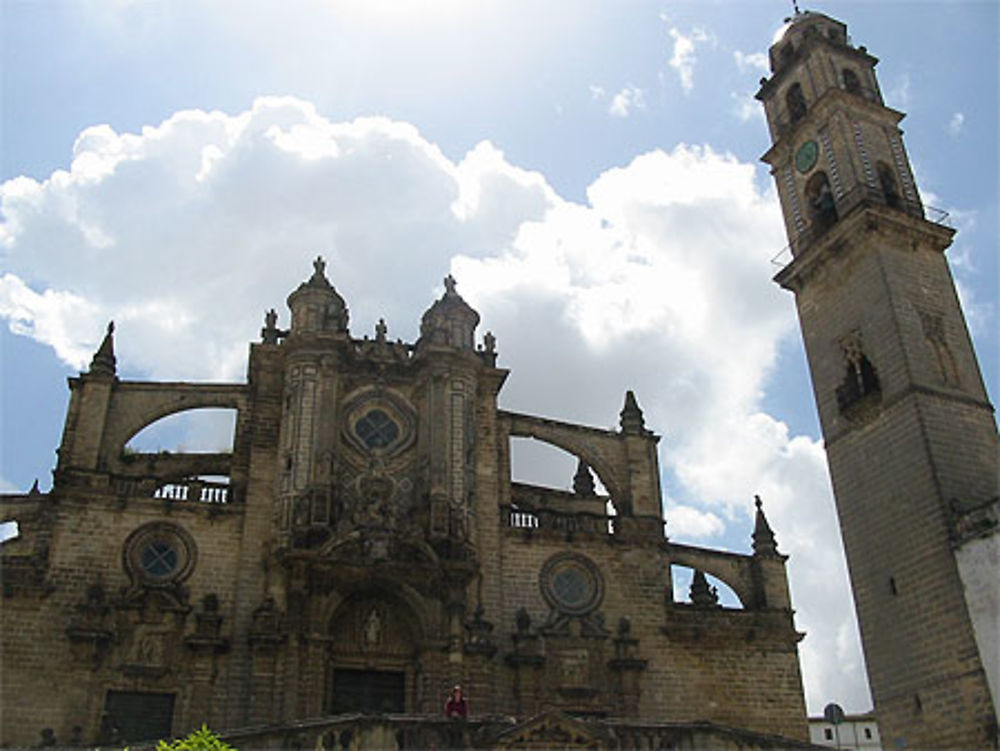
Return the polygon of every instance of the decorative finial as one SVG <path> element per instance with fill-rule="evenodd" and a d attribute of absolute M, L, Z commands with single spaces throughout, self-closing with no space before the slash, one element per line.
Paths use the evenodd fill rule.
<path fill-rule="evenodd" d="M 754 530 L 752 534 L 752 546 L 755 555 L 764 556 L 771 556 L 778 555 L 775 536 L 765 516 L 762 505 L 762 501 L 759 495 L 755 495 L 755 499 L 756 513 Z"/>
<path fill-rule="evenodd" d="M 277 314 L 274 308 L 265 312 L 264 321 L 264 326 L 261 331 L 262 342 L 266 344 L 277 344 L 280 333 L 276 326 L 277 322 Z"/>
<path fill-rule="evenodd" d="M 444 283 L 446 290 L 446 295 L 452 295 L 456 294 L 456 281 L 452 275 L 448 274 L 444 279 Z"/>
<path fill-rule="evenodd" d="M 695 569 L 690 588 L 689 594 L 692 605 L 702 608 L 710 608 L 718 606 L 718 592 L 716 587 L 711 587 L 708 583 L 706 576 L 701 570 Z"/>
<path fill-rule="evenodd" d="M 589 466 L 583 459 L 579 459 L 578 463 L 578 467 L 573 479 L 573 486 L 574 494 L 578 496 L 595 496 L 595 486 L 593 477 Z"/>
<path fill-rule="evenodd" d="M 620 413 L 620 424 L 622 432 L 628 434 L 641 435 L 645 433 L 644 417 L 642 412 L 638 405 L 634 394 L 632 390 L 627 390 L 625 398 L 625 403 Z"/>
<path fill-rule="evenodd" d="M 102 342 L 92 359 L 89 370 L 89 374 L 97 374 L 113 376 L 116 374 L 116 358 L 114 352 L 114 342 L 113 337 L 115 326 L 112 320 L 108 324 L 106 333 Z"/>
<path fill-rule="evenodd" d="M 314 271 L 311 277 L 299 288 L 306 287 L 319 288 L 327 290 L 331 290 L 332 286 L 325 274 L 326 262 L 322 256 L 318 255 L 313 262 Z"/>

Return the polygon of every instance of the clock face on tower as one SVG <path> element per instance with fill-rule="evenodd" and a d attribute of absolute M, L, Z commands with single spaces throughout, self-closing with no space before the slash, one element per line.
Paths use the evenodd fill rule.
<path fill-rule="evenodd" d="M 813 168 L 817 161 L 818 155 L 818 147 L 816 141 L 810 140 L 800 146 L 795 156 L 795 164 L 798 171 L 804 174 Z"/>

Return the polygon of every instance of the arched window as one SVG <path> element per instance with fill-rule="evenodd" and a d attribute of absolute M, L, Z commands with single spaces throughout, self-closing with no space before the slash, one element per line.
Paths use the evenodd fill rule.
<path fill-rule="evenodd" d="M 811 220 L 816 232 L 821 233 L 834 224 L 838 218 L 835 200 L 826 173 L 818 170 L 807 182 L 805 191 Z"/>
<path fill-rule="evenodd" d="M 881 161 L 877 163 L 877 171 L 881 188 L 886 205 L 892 208 L 899 208 L 901 205 L 901 198 L 893 169 L 887 164 Z"/>
<path fill-rule="evenodd" d="M 779 56 L 780 62 L 782 67 L 791 62 L 795 52 L 793 45 L 789 43 L 780 49 Z"/>
<path fill-rule="evenodd" d="M 795 123 L 804 117 L 807 111 L 806 101 L 800 84 L 794 83 L 785 94 L 786 104 L 791 122 Z"/>
<path fill-rule="evenodd" d="M 862 92 L 860 80 L 855 72 L 851 69 L 845 68 L 842 72 L 844 87 L 850 94 L 860 95 Z"/>
<path fill-rule="evenodd" d="M 864 398 L 870 395 L 879 395 L 881 391 L 880 381 L 876 369 L 863 351 L 860 334 L 855 331 L 841 340 L 840 344 L 842 355 L 844 359 L 844 379 L 836 389 L 836 397 L 840 411 L 845 411 Z"/>

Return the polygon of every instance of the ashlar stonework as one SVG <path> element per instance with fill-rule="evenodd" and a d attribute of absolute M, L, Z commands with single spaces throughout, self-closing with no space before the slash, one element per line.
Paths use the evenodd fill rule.
<path fill-rule="evenodd" d="M 501 410 L 496 398 L 509 372 L 497 366 L 496 339 L 488 332 L 477 345 L 478 316 L 447 278 L 444 293 L 424 314 L 417 342 L 390 341 L 383 321 L 372 338 L 351 336 L 347 306 L 317 258 L 313 275 L 289 296 L 290 328 L 280 330 L 275 310 L 266 315 L 260 343 L 252 344 L 246 384 L 138 383 L 117 378 L 112 327 L 87 372 L 70 380 L 71 399 L 51 492 L 3 497 L 3 515 L 19 519 L 21 535 L 3 546 L 3 744 L 31 745 L 46 727 L 58 738 L 108 743 L 185 733 L 206 723 L 242 747 L 297 745 L 339 747 L 617 748 L 703 745 L 736 749 L 806 746 L 807 724 L 785 565 L 759 502 L 751 555 L 674 544 L 664 536 L 656 436 L 647 427 L 634 394 L 626 394 L 618 430 L 604 430 Z M 226 453 L 137 453 L 125 450 L 134 434 L 165 416 L 207 406 L 236 412 L 233 450 Z M 579 457 L 572 492 L 511 482 L 510 443 L 517 436 L 547 442 Z M 461 723 L 443 721 L 442 702 L 457 682 L 470 698 L 471 718 Z M 675 602 L 670 566 L 695 569 L 690 602 Z M 722 607 L 706 573 L 730 585 L 740 606 Z"/>
<path fill-rule="evenodd" d="M 862 46 L 854 46 L 843 23 L 819 13 L 803 11 L 788 21 L 770 49 L 770 73 L 757 93 L 764 106 L 773 144 L 763 158 L 772 167 L 788 233 L 790 258 L 774 280 L 795 295 L 839 516 L 880 735 L 892 748 L 965 749 L 997 748 L 1000 710 L 1000 594 L 1000 477 L 997 427 L 945 255 L 955 233 L 942 213 L 921 201 L 898 126 L 904 115 L 884 103 L 875 70 L 878 60 Z"/>

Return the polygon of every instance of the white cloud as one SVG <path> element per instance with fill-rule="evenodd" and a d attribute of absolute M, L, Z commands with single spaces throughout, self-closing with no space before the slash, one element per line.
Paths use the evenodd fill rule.
<path fill-rule="evenodd" d="M 723 521 L 713 512 L 700 510 L 692 506 L 680 504 L 667 504 L 666 515 L 670 523 L 667 532 L 670 538 L 678 541 L 689 539 L 695 540 L 714 537 L 723 533 L 725 529 Z"/>
<path fill-rule="evenodd" d="M 703 29 L 695 28 L 689 34 L 685 34 L 675 27 L 671 27 L 668 32 L 673 40 L 672 56 L 668 62 L 670 67 L 676 69 L 682 88 L 686 93 L 692 91 L 694 84 L 694 69 L 697 59 L 695 52 L 698 45 L 710 40 L 709 36 Z"/>
<path fill-rule="evenodd" d="M 630 85 L 624 87 L 613 97 L 608 111 L 612 116 L 624 118 L 628 116 L 633 109 L 645 109 L 645 103 L 644 93 L 642 89 Z"/>
<path fill-rule="evenodd" d="M 746 94 L 738 94 L 734 92 L 730 94 L 734 103 L 733 114 L 742 122 L 747 122 L 751 120 L 760 120 L 762 123 L 765 119 L 764 111 L 760 104 L 752 95 Z"/>
<path fill-rule="evenodd" d="M 734 59 L 740 71 L 744 73 L 755 70 L 767 73 L 769 69 L 769 63 L 767 54 L 762 52 L 744 53 L 736 49 L 733 53 Z"/>
<path fill-rule="evenodd" d="M 703 431 L 691 445 L 685 447 L 677 463 L 684 485 L 704 498 L 713 500 L 733 515 L 741 504 L 749 514 L 752 493 L 758 493 L 764 501 L 764 508 L 777 539 L 779 551 L 790 556 L 788 572 L 793 605 L 797 611 L 796 626 L 807 635 L 799 647 L 808 706 L 815 712 L 834 698 L 851 711 L 864 711 L 871 707 L 860 649 L 848 577 L 822 443 L 803 436 L 790 437 L 786 426 L 761 412 L 728 420 L 718 417 L 711 430 Z"/>
<path fill-rule="evenodd" d="M 768 259 L 785 243 L 775 193 L 758 191 L 754 166 L 700 145 L 638 155 L 630 164 L 605 171 L 588 187 L 586 204 L 563 200 L 542 175 L 514 166 L 490 143 L 479 144 L 459 161 L 450 160 L 411 125 L 376 117 L 330 123 L 305 101 L 265 97 L 241 114 L 182 112 L 138 134 L 119 134 L 105 126 L 87 130 L 76 142 L 72 167 L 40 183 L 23 177 L 0 186 L 6 275 L 0 283 L 0 313 L 16 330 L 53 346 L 59 357 L 77 368 L 86 363 L 109 318 L 116 319 L 119 367 L 159 379 L 243 379 L 247 341 L 259 330 L 263 311 L 272 306 L 288 321 L 280 302 L 311 272 L 309 261 L 319 252 L 327 257 L 330 278 L 351 307 L 351 331 L 359 337 L 385 316 L 391 338 L 415 339 L 419 319 L 448 271 L 497 336 L 500 364 L 513 370 L 501 396 L 507 407 L 600 426 L 615 425 L 625 389 L 635 389 L 650 428 L 662 433 L 661 466 L 680 483 L 667 489 L 670 534 L 718 536 L 727 519 L 747 522 L 753 493 L 761 493 L 783 550 L 791 553 L 790 574 L 799 627 L 810 631 L 802 651 L 812 708 L 835 695 L 852 708 L 864 709 L 863 675 L 841 667 L 858 661 L 856 644 L 838 657 L 833 648 L 852 627 L 852 615 L 821 448 L 758 410 L 780 339 L 795 334 L 793 302 L 770 281 Z"/>
<path fill-rule="evenodd" d="M 47 289 L 41 294 L 35 292 L 14 274 L 7 273 L 0 277 L 0 316 L 6 319 L 12 333 L 29 336 L 52 347 L 59 358 L 76 368 L 82 368 L 89 360 L 99 339 L 94 332 L 101 331 L 99 324 L 98 307 L 72 292 Z"/>
<path fill-rule="evenodd" d="M 948 133 L 953 137 L 959 136 L 963 131 L 965 120 L 965 115 L 961 112 L 957 112 L 952 115 L 947 127 Z"/>
<path fill-rule="evenodd" d="M 903 72 L 889 89 L 886 96 L 886 101 L 892 106 L 904 110 L 909 109 L 911 102 L 911 79 L 908 72 Z"/>
<path fill-rule="evenodd" d="M 973 287 L 960 276 L 956 276 L 955 281 L 958 298 L 971 334 L 975 336 L 988 336 L 992 330 L 995 334 L 994 320 L 996 312 L 995 303 L 987 300 L 981 300 L 976 294 Z"/>

